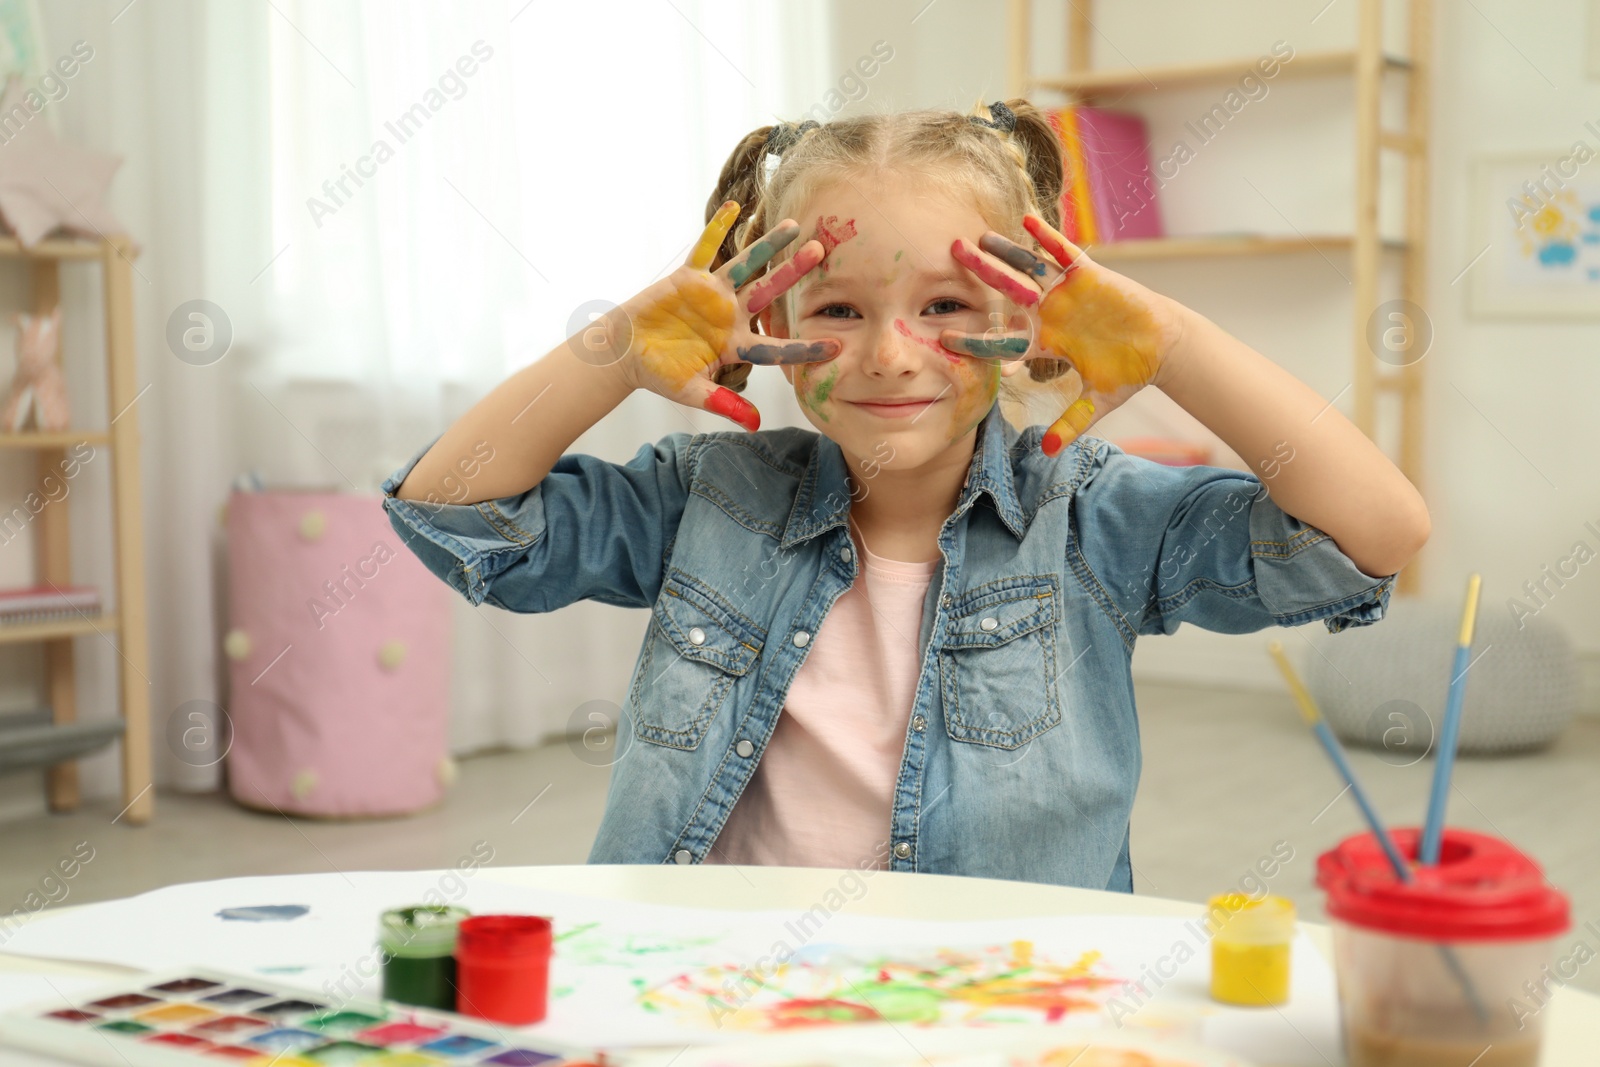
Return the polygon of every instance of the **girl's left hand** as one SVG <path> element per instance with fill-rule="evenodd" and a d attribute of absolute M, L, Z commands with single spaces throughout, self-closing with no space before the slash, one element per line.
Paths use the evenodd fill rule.
<path fill-rule="evenodd" d="M 981 335 L 945 329 L 940 340 L 951 351 L 981 358 L 1065 360 L 1069 376 L 1077 378 L 1078 396 L 1042 437 L 1043 451 L 1052 456 L 1087 431 L 1092 424 L 1156 379 L 1183 333 L 1182 305 L 1096 263 L 1038 216 L 1028 214 L 1023 224 L 1061 269 L 991 230 L 974 247 L 962 237 L 952 245 L 952 256 L 1001 294 L 1027 310 L 1032 337 L 1016 331 L 991 330 Z"/>

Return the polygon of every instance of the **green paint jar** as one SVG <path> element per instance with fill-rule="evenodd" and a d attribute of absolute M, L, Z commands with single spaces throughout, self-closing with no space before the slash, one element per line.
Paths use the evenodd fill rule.
<path fill-rule="evenodd" d="M 423 905 L 391 909 L 381 914 L 378 941 L 384 957 L 382 995 L 386 999 L 413 1005 L 454 1011 L 456 1003 L 456 963 L 454 957 L 459 922 L 470 914 L 466 909 L 453 906 L 431 906 Z"/>

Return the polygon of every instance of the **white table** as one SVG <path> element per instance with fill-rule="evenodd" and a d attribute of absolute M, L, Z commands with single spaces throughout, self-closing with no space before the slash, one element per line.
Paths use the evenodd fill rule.
<path fill-rule="evenodd" d="M 474 877 L 555 891 L 660 904 L 735 909 L 806 909 L 839 884 L 843 871 L 815 868 L 637 865 L 564 866 L 479 868 Z M 866 880 L 867 892 L 844 906 L 847 913 L 936 920 L 991 919 L 1049 914 L 1113 914 L 1193 917 L 1200 913 L 1201 905 L 1159 898 L 1001 880 L 879 871 Z M 1543 1013 L 1547 1029 L 1543 1067 L 1565 1067 L 1600 1063 L 1600 997 L 1562 987 Z M 43 961 L 0 952 L 0 971 L 100 976 L 110 979 L 129 972 L 122 969 Z M 1305 923 L 1303 927 L 1325 955 L 1331 950 L 1327 927 Z M 48 908 L 31 919 L 41 923 L 68 909 Z M 17 1060 L 31 1064 L 53 1062 L 39 1059 Z M 0 1049 L 0 1065 L 12 1063 Z"/>

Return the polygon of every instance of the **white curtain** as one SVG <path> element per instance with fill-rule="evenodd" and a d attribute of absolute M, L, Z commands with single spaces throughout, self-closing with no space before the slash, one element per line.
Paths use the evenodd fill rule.
<path fill-rule="evenodd" d="M 159 385 L 142 400 L 153 626 L 152 689 L 159 782 L 214 788 L 218 772 L 173 760 L 160 742 L 169 712 L 188 699 L 223 699 L 218 510 L 235 475 L 255 470 L 268 486 L 319 486 L 365 493 L 513 370 L 565 339 L 575 310 L 592 299 L 620 301 L 683 260 L 725 157 L 749 129 L 810 111 L 830 89 L 827 4 L 757 5 L 728 0 L 659 0 L 573 5 L 524 0 L 468 3 L 192 0 L 128 5 L 67 2 L 45 18 L 55 40 L 102 40 L 107 61 L 75 102 L 79 139 L 126 155 L 114 202 L 146 250 L 138 307 L 142 376 Z M 567 730 L 574 711 L 589 700 L 621 701 L 646 614 L 582 603 L 553 616 L 517 616 L 456 601 L 452 746 L 455 751 L 531 744 Z M 666 432 L 725 429 L 729 424 L 641 393 L 574 446 L 618 462 Z M 199 295 L 223 307 L 235 331 L 232 351 L 199 373 L 166 352 L 164 322 L 176 304 Z M 799 420 L 779 374 L 755 373 L 749 392 L 771 426 Z"/>

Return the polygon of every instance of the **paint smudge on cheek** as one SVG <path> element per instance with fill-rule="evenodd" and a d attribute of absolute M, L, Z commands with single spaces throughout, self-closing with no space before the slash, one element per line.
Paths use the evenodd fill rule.
<path fill-rule="evenodd" d="M 633 335 L 640 369 L 644 374 L 676 391 L 718 359 L 727 346 L 734 325 L 736 305 L 720 287 L 708 280 L 688 283 L 650 304 L 635 316 Z"/>
<path fill-rule="evenodd" d="M 837 363 L 830 363 L 826 367 L 814 368 L 803 366 L 797 368 L 794 384 L 796 398 L 823 421 L 831 421 L 831 415 L 824 409 L 840 372 Z"/>
<path fill-rule="evenodd" d="M 952 442 L 959 439 L 976 427 L 988 413 L 997 397 L 1002 373 L 1001 365 L 996 361 L 962 357 L 955 369 L 956 381 L 952 388 L 954 400 L 949 428 L 949 438 Z"/>
<path fill-rule="evenodd" d="M 894 323 L 896 331 L 902 335 L 946 358 L 951 365 L 958 366 L 961 361 L 961 357 L 945 348 L 936 339 L 923 337 L 914 333 L 903 320 L 896 319 Z"/>

